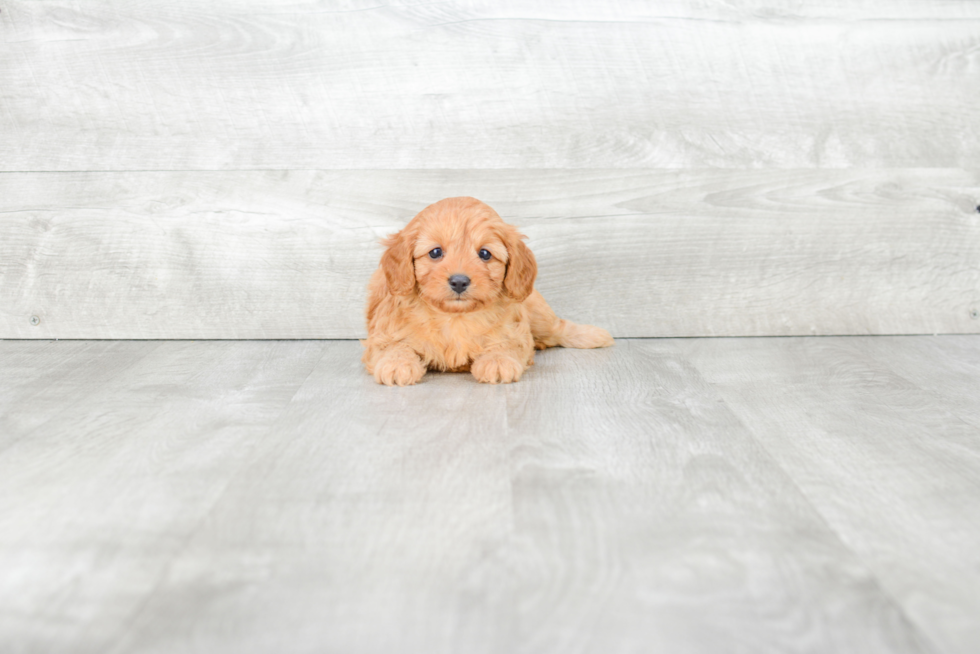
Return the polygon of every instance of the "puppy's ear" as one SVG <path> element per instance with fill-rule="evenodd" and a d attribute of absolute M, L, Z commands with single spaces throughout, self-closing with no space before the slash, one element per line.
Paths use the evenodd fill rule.
<path fill-rule="evenodd" d="M 506 245 L 508 252 L 507 268 L 504 280 L 504 288 L 507 295 L 518 301 L 523 301 L 532 293 L 537 271 L 537 267 L 534 255 L 524 242 L 522 235 L 513 230 L 506 240 Z"/>
<path fill-rule="evenodd" d="M 414 290 L 416 281 L 415 276 L 413 255 L 414 239 L 408 234 L 406 229 L 390 236 L 381 243 L 387 248 L 382 256 L 380 265 L 384 273 L 389 291 L 396 295 L 408 295 Z"/>

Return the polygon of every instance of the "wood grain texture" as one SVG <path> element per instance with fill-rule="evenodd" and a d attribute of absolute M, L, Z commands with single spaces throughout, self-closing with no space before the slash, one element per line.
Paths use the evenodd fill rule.
<path fill-rule="evenodd" d="M 102 652 L 125 631 L 189 537 L 200 525 L 323 353 L 323 343 L 225 342 L 137 342 L 100 344 L 0 342 L 0 360 L 48 360 L 57 365 L 57 351 L 67 360 L 64 376 L 53 381 L 49 370 L 39 365 L 20 375 L 19 407 L 2 407 L 0 423 L 11 429 L 0 442 L 0 640 L 4 653 L 65 652 Z M 44 422 L 11 419 L 34 412 L 48 417 Z M 102 347 L 102 356 L 90 355 Z"/>
<path fill-rule="evenodd" d="M 76 341 L 63 343 L 47 342 L 21 346 L 10 344 L 3 347 L 3 356 L 0 362 L 0 451 L 11 445 L 15 440 L 67 410 L 87 400 L 89 396 L 100 391 L 105 384 L 120 376 L 154 350 L 154 344 L 105 341 Z"/>
<path fill-rule="evenodd" d="M 969 654 L 980 641 L 980 521 L 976 520 L 980 497 L 980 429 L 959 416 L 963 397 L 938 380 L 952 365 L 949 359 L 960 347 L 975 358 L 979 349 L 976 337 L 872 339 L 809 339 L 689 340 L 663 345 L 688 356 L 740 420 L 795 482 L 845 544 L 866 562 L 882 585 L 941 652 Z M 919 372 L 902 377 L 889 370 L 894 359 L 900 369 L 918 357 Z M 933 350 L 932 357 L 921 357 L 921 351 Z M 975 386 L 978 372 L 972 372 L 972 382 Z"/>
<path fill-rule="evenodd" d="M 948 338 L 926 339 L 915 339 L 895 345 L 895 341 L 906 337 L 884 337 L 864 340 L 861 344 L 861 355 L 874 359 L 874 363 L 906 379 L 925 391 L 940 398 L 944 406 L 959 418 L 980 429 L 980 353 L 974 345 L 974 340 L 969 338 L 960 341 Z"/>
<path fill-rule="evenodd" d="M 645 341 L 620 340 L 610 351 L 547 351 L 533 370 L 536 377 L 527 388 L 508 387 L 508 431 L 516 437 L 512 460 L 515 551 L 501 551 L 484 564 L 485 575 L 497 589 L 484 602 L 519 634 L 518 646 L 502 644 L 497 651 L 609 652 L 756 652 L 929 649 L 835 535 L 700 375 L 684 358 L 649 346 Z"/>
<path fill-rule="evenodd" d="M 0 173 L 0 338 L 363 338 L 365 285 L 380 256 L 379 238 L 402 227 L 418 210 L 441 197 L 464 194 L 480 197 L 526 233 L 539 262 L 538 287 L 562 317 L 607 327 L 616 337 L 980 332 L 980 320 L 970 318 L 980 304 L 980 216 L 975 209 L 980 180 L 973 171 L 915 170 L 687 171 L 647 170 L 529 171 L 333 171 L 62 173 Z"/>
<path fill-rule="evenodd" d="M 453 648 L 459 620 L 480 612 L 461 580 L 507 536 L 511 521 L 506 408 L 502 387 L 477 384 L 469 374 L 429 374 L 419 386 L 390 389 L 377 385 L 361 366 L 359 343 L 326 343 L 325 353 L 244 473 L 228 489 L 223 500 L 178 558 L 112 652 L 272 652 L 284 648 L 298 652 L 482 652 L 487 643 L 466 639 Z"/>
<path fill-rule="evenodd" d="M 623 341 L 607 351 L 548 350 L 517 385 L 478 385 L 469 374 L 433 374 L 413 388 L 381 388 L 361 369 L 358 343 L 132 343 L 148 351 L 138 364 L 71 411 L 31 431 L 0 455 L 0 604 L 0 637 L 9 651 L 88 652 L 467 652 L 479 653 L 577 652 L 935 652 L 871 573 L 700 375 L 670 344 Z M 0 341 L 0 356 L 12 352 L 23 358 L 51 343 Z"/>
<path fill-rule="evenodd" d="M 967 0 L 937 2 L 752 0 L 738 3 L 623 2 L 379 3 L 367 0 L 340 3 L 219 0 L 205 5 L 189 0 L 158 3 L 2 0 L 0 16 L 0 170 L 267 169 L 705 167 L 976 167 L 980 162 L 979 85 L 970 83 L 980 71 L 980 6 Z"/>

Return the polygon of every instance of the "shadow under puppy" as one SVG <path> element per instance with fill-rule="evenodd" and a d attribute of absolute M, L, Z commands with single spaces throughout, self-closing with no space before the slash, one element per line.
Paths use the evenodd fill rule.
<path fill-rule="evenodd" d="M 536 260 L 518 230 L 504 222 L 493 209 L 472 197 L 447 198 L 423 209 L 406 227 L 383 242 L 386 247 L 379 267 L 370 280 L 367 313 L 368 332 L 362 361 L 380 384 L 405 386 L 419 382 L 427 370 L 470 371 L 479 382 L 514 383 L 533 362 L 534 350 L 558 345 L 576 348 L 599 348 L 615 343 L 606 329 L 560 320 L 533 286 L 537 271 Z"/>

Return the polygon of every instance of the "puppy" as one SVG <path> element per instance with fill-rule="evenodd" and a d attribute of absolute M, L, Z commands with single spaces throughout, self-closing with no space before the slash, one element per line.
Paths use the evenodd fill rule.
<path fill-rule="evenodd" d="M 370 280 L 367 310 L 368 336 L 362 361 L 380 384 L 404 386 L 420 382 L 427 369 L 446 371 L 470 371 L 478 381 L 492 384 L 516 382 L 533 362 L 534 350 L 550 347 L 599 348 L 615 343 L 606 329 L 559 320 L 541 295 L 533 287 L 537 271 L 536 261 L 517 229 L 505 223 L 493 209 L 472 197 L 446 198 L 423 209 L 406 227 L 383 242 L 386 247 L 379 267 Z"/>

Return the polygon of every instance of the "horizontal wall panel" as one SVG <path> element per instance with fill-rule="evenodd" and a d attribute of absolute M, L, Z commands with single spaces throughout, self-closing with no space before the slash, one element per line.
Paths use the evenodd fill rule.
<path fill-rule="evenodd" d="M 49 170 L 575 168 L 816 168 L 980 167 L 980 83 L 980 3 L 967 0 L 939 2 L 788 0 L 717 3 L 573 0 L 556 4 L 533 1 L 385 4 L 369 0 L 338 3 L 219 0 L 207 3 L 185 0 L 162 3 L 0 0 L 0 171 Z"/>
<path fill-rule="evenodd" d="M 448 195 L 473 195 L 486 201 L 526 233 L 539 262 L 538 287 L 562 317 L 606 326 L 617 336 L 698 336 L 980 332 L 980 235 L 980 173 L 960 170 L 911 170 L 687 171 L 657 170 L 297 171 L 240 172 L 0 173 L 0 338 L 362 338 L 365 286 L 382 253 L 377 239 L 400 228 L 425 205 Z"/>

